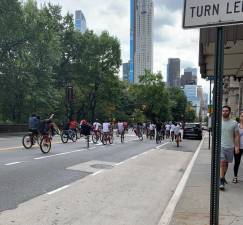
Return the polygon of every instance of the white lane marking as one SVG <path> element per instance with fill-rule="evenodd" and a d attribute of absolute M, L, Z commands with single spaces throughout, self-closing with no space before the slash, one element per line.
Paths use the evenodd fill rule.
<path fill-rule="evenodd" d="M 96 147 L 91 147 L 93 148 L 87 148 L 90 150 L 96 149 Z"/>
<path fill-rule="evenodd" d="M 71 186 L 69 185 L 65 185 L 67 186 L 64 186 L 53 191 L 47 193 L 47 195 L 51 195 L 63 190 Z"/>
<path fill-rule="evenodd" d="M 167 142 L 165 143 L 160 145 L 155 148 L 157 149 L 161 149 L 159 148 L 166 145 L 171 142 Z"/>
<path fill-rule="evenodd" d="M 101 143 L 98 143 L 94 145 L 99 146 L 104 145 Z"/>
<path fill-rule="evenodd" d="M 103 170 L 101 170 L 96 172 L 90 175 L 95 176 L 103 172 Z"/>
<path fill-rule="evenodd" d="M 205 138 L 205 136 L 204 135 L 203 139 L 197 149 L 186 170 L 176 189 L 165 210 L 162 216 L 158 225 L 169 225 L 173 216 L 175 209 L 180 199 L 185 187 L 192 170 L 194 164 L 199 154 L 203 143 Z"/>
<path fill-rule="evenodd" d="M 61 153 L 56 154 L 48 156 L 44 156 L 35 158 L 33 159 L 38 160 L 48 158 L 59 156 L 65 155 L 73 153 L 85 151 L 86 150 L 75 150 L 73 151 Z"/>
<path fill-rule="evenodd" d="M 14 165 L 18 164 L 23 163 L 23 161 L 21 162 L 15 162 L 4 164 L 6 166 Z"/>

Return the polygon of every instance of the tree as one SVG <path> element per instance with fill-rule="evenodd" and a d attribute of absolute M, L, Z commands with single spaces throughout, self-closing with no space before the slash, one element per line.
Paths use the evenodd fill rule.
<path fill-rule="evenodd" d="M 194 108 L 191 103 L 192 102 L 188 102 L 187 105 L 185 116 L 185 121 L 190 122 L 194 122 L 196 118 L 196 113 Z"/>
<path fill-rule="evenodd" d="M 184 93 L 181 89 L 176 87 L 173 87 L 168 89 L 169 93 L 170 101 L 170 110 L 172 117 L 173 121 L 179 121 L 183 120 L 186 112 L 187 103 L 187 99 Z"/>
<path fill-rule="evenodd" d="M 145 71 L 145 74 L 140 77 L 140 83 L 136 85 L 135 86 L 134 88 L 136 96 L 136 100 L 139 105 L 140 110 L 142 110 L 147 118 L 154 121 L 158 119 L 162 121 L 166 121 L 170 118 L 169 113 L 169 96 L 168 92 L 165 87 L 165 83 L 163 82 L 163 78 L 161 73 L 154 74 L 148 71 Z"/>

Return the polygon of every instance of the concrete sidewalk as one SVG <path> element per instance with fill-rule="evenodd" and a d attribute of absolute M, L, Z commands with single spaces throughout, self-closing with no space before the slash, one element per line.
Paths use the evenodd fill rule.
<path fill-rule="evenodd" d="M 198 157 L 194 165 L 185 189 L 175 210 L 173 218 L 170 225 L 209 225 L 210 199 L 210 189 L 211 152 L 208 148 L 208 138 L 205 139 Z M 243 225 L 243 168 L 242 164 L 239 170 L 239 184 L 232 184 L 233 172 L 233 163 L 229 168 L 229 170 L 226 178 L 228 182 L 225 192 L 220 192 L 220 225 Z"/>

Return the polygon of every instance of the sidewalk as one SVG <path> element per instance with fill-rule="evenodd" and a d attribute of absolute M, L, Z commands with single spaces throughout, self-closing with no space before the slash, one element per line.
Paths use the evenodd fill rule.
<path fill-rule="evenodd" d="M 173 218 L 170 225 L 209 225 L 210 200 L 210 196 L 211 156 L 211 152 L 208 148 L 208 138 L 206 138 L 202 146 L 202 148 L 196 161 L 193 168 L 186 186 L 184 191 L 178 204 L 175 210 Z M 233 164 L 230 165 L 226 179 L 227 179 L 228 183 L 224 192 L 220 192 L 220 225 L 243 225 L 243 164 L 242 162 L 239 172 L 239 184 L 232 184 L 233 170 Z"/>

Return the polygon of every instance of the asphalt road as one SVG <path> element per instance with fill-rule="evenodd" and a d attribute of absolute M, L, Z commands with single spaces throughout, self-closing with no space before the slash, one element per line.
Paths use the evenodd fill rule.
<path fill-rule="evenodd" d="M 97 162 L 92 165 L 95 168 L 110 169 L 106 162 L 115 163 L 120 163 L 135 156 L 152 149 L 157 146 L 154 140 L 149 140 L 145 139 L 141 142 L 131 133 L 125 137 L 125 143 L 121 144 L 119 139 L 115 138 L 114 144 L 105 146 L 101 144 L 97 145 L 91 144 L 90 149 L 86 149 L 86 142 L 82 139 L 75 143 L 61 144 L 59 139 L 56 138 L 49 154 L 43 155 L 38 146 L 28 151 L 21 146 L 21 136 L 0 136 L 0 212 L 7 210 L 16 208 L 21 203 L 25 202 L 38 196 L 52 191 L 76 181 L 85 178 L 93 172 L 85 169 L 75 170 L 66 169 L 78 165 L 90 162 Z M 160 145 L 161 151 L 171 150 L 171 151 L 194 152 L 197 148 L 200 142 L 196 140 L 184 140 L 178 149 L 175 143 L 170 142 L 170 140 L 164 140 Z"/>

